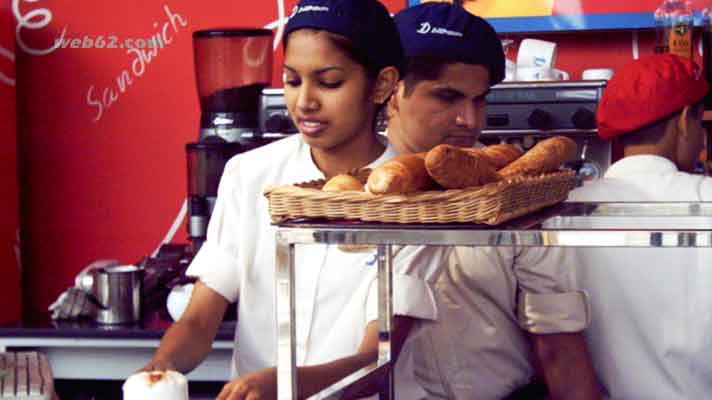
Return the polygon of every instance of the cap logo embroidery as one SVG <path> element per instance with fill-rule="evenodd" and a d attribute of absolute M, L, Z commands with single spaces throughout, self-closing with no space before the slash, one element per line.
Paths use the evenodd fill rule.
<path fill-rule="evenodd" d="M 291 17 L 292 16 L 302 13 L 307 12 L 327 12 L 330 10 L 329 7 L 325 6 L 308 5 L 300 6 L 296 5 L 293 9 Z"/>
<path fill-rule="evenodd" d="M 421 23 L 420 28 L 416 31 L 418 32 L 416 33 L 425 34 L 429 33 L 431 29 L 431 25 L 427 22 L 422 22 L 424 23 Z"/>
<path fill-rule="evenodd" d="M 416 33 L 423 34 L 437 34 L 458 37 L 462 37 L 463 33 L 442 28 L 438 27 L 433 28 L 429 22 L 422 22 Z"/>

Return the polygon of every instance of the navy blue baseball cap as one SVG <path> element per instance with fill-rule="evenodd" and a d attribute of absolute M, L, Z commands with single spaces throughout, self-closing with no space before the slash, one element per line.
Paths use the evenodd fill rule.
<path fill-rule="evenodd" d="M 388 66 L 395 66 L 402 76 L 404 69 L 405 60 L 400 38 L 393 19 L 385 6 L 376 0 L 301 0 L 294 8 L 285 29 L 285 37 L 295 30 L 308 28 L 326 31 L 343 36 L 351 41 L 356 51 L 362 55 L 370 65 L 379 70 Z"/>
<path fill-rule="evenodd" d="M 505 58 L 501 43 L 493 27 L 485 20 L 470 13 L 460 6 L 441 2 L 429 2 L 405 9 L 396 14 L 394 18 L 400 34 L 406 57 L 414 57 L 423 56 L 436 57 L 447 61 L 460 62 L 485 66 L 489 69 L 491 86 L 503 80 L 505 73 Z"/>

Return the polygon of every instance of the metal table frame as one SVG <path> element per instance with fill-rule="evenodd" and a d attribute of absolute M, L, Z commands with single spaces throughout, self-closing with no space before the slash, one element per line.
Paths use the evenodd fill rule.
<path fill-rule="evenodd" d="M 468 224 L 426 225 L 411 225 L 371 223 L 295 221 L 279 224 L 276 235 L 276 297 L 278 336 L 278 400 L 291 400 L 297 398 L 295 307 L 294 287 L 295 281 L 294 254 L 296 244 L 355 244 L 376 245 L 378 254 L 379 354 L 377 362 L 345 378 L 320 393 L 328 398 L 338 398 L 348 386 L 359 379 L 389 366 L 391 360 L 392 298 L 392 245 L 496 246 L 561 247 L 626 247 L 649 248 L 712 248 L 712 202 L 698 203 L 565 203 L 496 227 Z M 388 370 L 386 384 L 380 395 L 380 399 L 394 399 L 394 386 L 392 373 Z"/>

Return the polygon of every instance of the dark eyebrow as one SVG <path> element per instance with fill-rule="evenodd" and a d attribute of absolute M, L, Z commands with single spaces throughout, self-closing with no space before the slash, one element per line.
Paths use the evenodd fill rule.
<path fill-rule="evenodd" d="M 335 66 L 330 66 L 332 67 L 328 67 L 316 70 L 315 73 L 318 74 L 322 74 L 331 71 L 335 70 L 338 71 L 345 71 L 344 68 Z"/>
<path fill-rule="evenodd" d="M 337 71 L 345 71 L 344 68 L 336 66 L 329 66 L 331 67 L 327 67 L 319 69 L 313 72 L 316 73 L 314 74 L 320 75 L 330 71 L 336 70 Z M 296 73 L 298 72 L 293 68 L 285 64 L 284 66 L 283 64 L 283 68 L 291 72 Z"/>
<path fill-rule="evenodd" d="M 455 94 L 462 97 L 466 97 L 464 93 L 457 89 L 451 87 L 447 85 L 444 86 L 432 88 L 436 92 L 447 92 L 453 94 Z M 488 87 L 486 91 L 474 97 L 475 100 L 479 100 L 483 99 L 490 93 L 491 89 Z"/>
<path fill-rule="evenodd" d="M 433 88 L 433 91 L 436 92 L 444 93 L 448 93 L 452 95 L 457 95 L 463 97 L 464 97 L 464 93 L 461 92 L 461 91 L 451 87 L 447 86 L 443 86 L 441 87 L 437 87 Z"/>

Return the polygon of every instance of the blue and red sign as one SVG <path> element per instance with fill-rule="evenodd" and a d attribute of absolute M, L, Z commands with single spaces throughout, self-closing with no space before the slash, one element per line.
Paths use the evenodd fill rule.
<path fill-rule="evenodd" d="M 661 4 L 663 0 L 632 0 L 628 1 L 612 0 L 531 0 L 524 2 L 517 0 L 463 0 L 463 6 L 474 14 L 487 18 L 498 32 L 532 32 L 622 29 L 642 29 L 654 27 L 654 12 Z M 695 13 L 696 25 L 701 22 L 700 11 L 709 4 L 703 0 L 692 0 L 690 4 Z M 433 0 L 409 0 L 409 5 L 414 5 Z"/>

